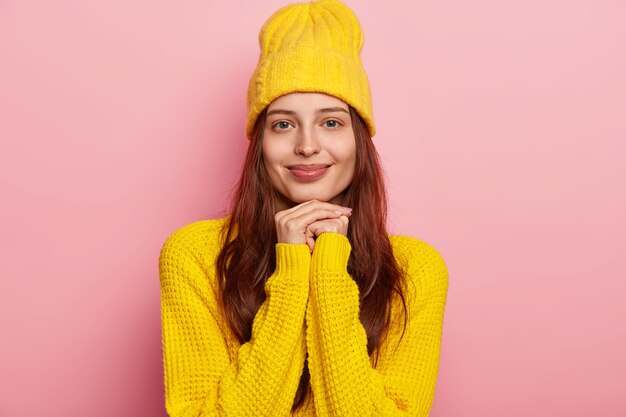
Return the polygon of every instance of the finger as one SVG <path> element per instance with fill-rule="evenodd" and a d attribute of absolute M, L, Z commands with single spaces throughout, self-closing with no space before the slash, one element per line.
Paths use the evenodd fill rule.
<path fill-rule="evenodd" d="M 281 217 L 276 216 L 277 225 L 292 230 L 300 231 L 300 233 L 305 233 L 308 225 L 318 220 L 330 218 L 336 218 L 342 215 L 342 212 L 334 210 L 319 210 L 311 210 L 298 215 L 294 212 Z"/>
<path fill-rule="evenodd" d="M 309 229 L 308 225 L 305 231 L 305 236 L 307 239 L 311 239 L 313 240 L 315 236 L 315 234 Z"/>
<path fill-rule="evenodd" d="M 315 234 L 307 227 L 305 231 L 305 238 L 306 242 L 309 247 L 311 254 L 313 251 L 313 250 L 315 242 Z"/>
<path fill-rule="evenodd" d="M 351 208 L 347 207 L 337 204 L 315 200 L 313 200 L 313 204 L 307 207 L 307 209 L 320 208 L 324 208 L 334 210 L 338 210 L 343 212 L 345 213 L 350 212 L 353 210 Z"/>
<path fill-rule="evenodd" d="M 313 232 L 307 227 L 305 230 L 305 240 L 310 249 L 311 253 L 312 252 L 314 247 L 315 241 L 315 236 Z"/>
<path fill-rule="evenodd" d="M 341 216 L 340 218 L 334 219 L 329 219 L 317 221 L 313 223 L 308 226 L 307 230 L 313 233 L 316 237 L 325 232 L 333 232 L 340 233 L 346 235 L 347 233 L 347 228 L 349 221 L 346 216 Z"/>
<path fill-rule="evenodd" d="M 315 237 L 318 237 L 321 233 L 326 232 L 332 232 L 338 230 L 338 227 L 331 224 L 329 224 L 327 220 L 323 220 L 325 221 L 319 221 L 309 225 L 309 228 Z"/>
<path fill-rule="evenodd" d="M 304 202 L 297 205 L 288 209 L 283 210 L 276 213 L 277 217 L 281 217 L 289 214 L 302 208 L 302 207 L 312 203 L 316 201 L 317 200 L 311 200 Z"/>
<path fill-rule="evenodd" d="M 313 211 L 306 212 L 292 219 L 293 220 L 300 224 L 307 226 L 317 221 L 327 219 L 332 219 L 340 217 L 343 213 L 339 211 L 335 210 L 322 209 L 312 210 Z"/>
<path fill-rule="evenodd" d="M 290 209 L 287 214 L 292 213 L 290 214 L 299 215 L 315 210 L 323 209 L 330 210 L 335 210 L 345 214 L 346 213 L 351 211 L 351 209 L 343 206 L 327 202 L 316 200 L 310 200 L 307 204 L 303 203 Z"/>

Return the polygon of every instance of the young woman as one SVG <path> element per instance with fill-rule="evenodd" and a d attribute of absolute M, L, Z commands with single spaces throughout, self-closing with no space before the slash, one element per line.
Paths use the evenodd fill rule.
<path fill-rule="evenodd" d="M 166 407 L 170 416 L 367 416 L 428 416 L 434 395 L 448 282 L 447 267 L 435 248 L 413 237 L 386 234 L 386 196 L 380 164 L 372 140 L 375 130 L 368 80 L 359 58 L 364 36 L 353 12 L 337 0 L 322 0 L 288 5 L 272 15 L 260 32 L 261 57 L 249 84 L 247 133 L 250 145 L 228 217 L 194 222 L 175 231 L 166 241 L 160 254 L 160 268 Z"/>

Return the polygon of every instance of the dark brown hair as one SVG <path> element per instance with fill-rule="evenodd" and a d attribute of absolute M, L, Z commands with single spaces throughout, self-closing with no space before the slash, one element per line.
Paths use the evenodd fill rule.
<path fill-rule="evenodd" d="M 253 320 L 260 306 L 265 299 L 264 284 L 276 268 L 275 245 L 277 241 L 274 215 L 276 192 L 266 171 L 262 155 L 262 144 L 266 110 L 257 119 L 240 178 L 235 190 L 231 204 L 231 214 L 222 231 L 225 244 L 217 257 L 216 266 L 220 284 L 222 308 L 230 328 L 241 344 L 250 340 Z M 379 157 L 365 123 L 356 111 L 350 106 L 350 113 L 356 144 L 356 163 L 352 182 L 345 191 L 342 205 L 354 208 L 349 221 L 348 237 L 352 248 L 348 264 L 348 271 L 358 285 L 360 292 L 360 320 L 367 333 L 367 350 L 370 355 L 377 350 L 389 326 L 394 292 L 403 303 L 406 327 L 406 306 L 402 288 L 402 273 L 395 260 L 386 229 L 387 197 Z M 294 401 L 293 410 L 297 409 L 302 404 L 310 384 L 308 367 L 306 363 Z M 263 241 L 258 236 L 266 236 Z"/>

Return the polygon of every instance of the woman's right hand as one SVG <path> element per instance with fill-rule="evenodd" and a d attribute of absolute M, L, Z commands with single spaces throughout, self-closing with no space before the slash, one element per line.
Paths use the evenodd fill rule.
<path fill-rule="evenodd" d="M 288 209 L 280 211 L 275 214 L 275 220 L 277 233 L 278 243 L 307 244 L 312 253 L 314 245 L 314 237 L 307 233 L 307 227 L 318 220 L 338 218 L 343 215 L 348 216 L 352 210 L 341 206 L 327 202 L 323 202 L 316 200 L 311 200 L 297 205 Z"/>

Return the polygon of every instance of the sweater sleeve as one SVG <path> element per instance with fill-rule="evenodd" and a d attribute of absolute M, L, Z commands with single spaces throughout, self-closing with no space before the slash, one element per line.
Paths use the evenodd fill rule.
<path fill-rule="evenodd" d="M 367 353 L 367 336 L 359 318 L 359 288 L 347 271 L 347 266 L 351 247 L 348 239 L 341 234 L 326 232 L 317 237 L 312 258 L 310 292 L 306 315 L 306 339 L 314 400 L 318 415 L 363 416 L 428 416 L 433 401 L 439 358 L 443 319 L 448 283 L 448 272 L 442 258 L 435 249 L 411 237 L 403 249 L 409 259 L 407 271 L 410 281 L 417 281 L 421 290 L 418 295 L 414 286 L 409 285 L 405 294 L 409 316 L 404 334 L 400 340 L 404 323 L 402 314 L 397 314 L 390 326 L 389 337 L 382 342 L 378 363 L 375 370 Z"/>
<path fill-rule="evenodd" d="M 159 260 L 161 292 L 161 311 L 166 407 L 169 417 L 214 416 L 280 416 L 289 415 L 303 367 L 306 349 L 304 337 L 304 319 L 308 289 L 308 278 L 311 256 L 307 245 L 288 244 L 280 243 L 276 245 L 276 268 L 265 284 L 266 299 L 259 309 L 253 322 L 251 340 L 239 347 L 234 358 L 230 357 L 225 336 L 229 331 L 218 307 L 215 293 L 211 288 L 206 274 L 210 274 L 183 240 L 172 235 L 162 248 Z"/>

